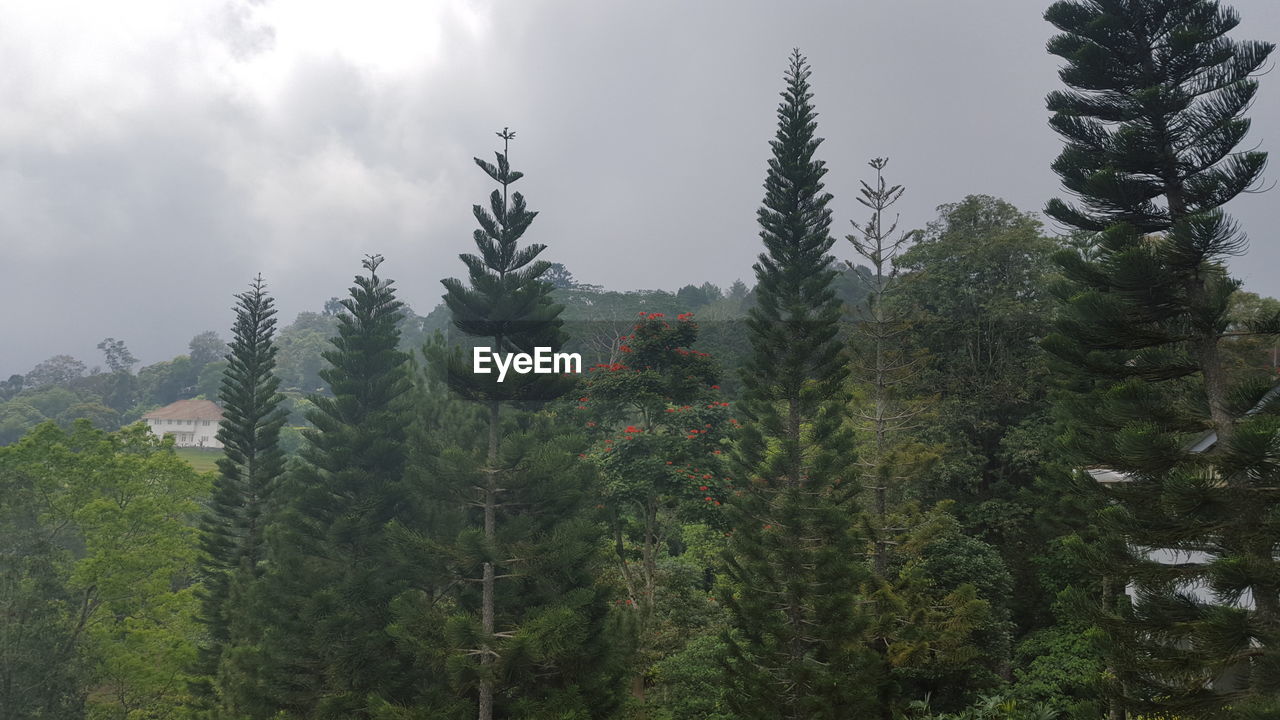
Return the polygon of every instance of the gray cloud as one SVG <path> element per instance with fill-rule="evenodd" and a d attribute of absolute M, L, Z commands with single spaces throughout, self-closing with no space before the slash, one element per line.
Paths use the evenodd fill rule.
<path fill-rule="evenodd" d="M 775 3 L 770 1 L 438 3 L 334 9 L 281 0 L 275 3 L 162 4 L 115 14 L 95 4 L 0 6 L 0 286 L 7 308 L 0 377 L 59 352 L 95 362 L 101 337 L 123 338 L 148 363 L 183 351 L 192 334 L 229 326 L 231 295 L 261 270 L 277 295 L 283 320 L 344 292 L 363 252 L 382 252 L 404 298 L 421 313 L 437 303 L 442 277 L 461 273 L 456 254 L 470 249 L 470 206 L 490 190 L 469 158 L 491 155 L 504 124 L 518 131 L 512 161 L 528 174 L 521 187 L 540 216 L 529 233 L 582 280 L 624 289 L 748 278 L 758 246 L 754 221 L 786 55 L 796 45 L 809 56 L 839 228 L 862 214 L 853 199 L 868 157 L 891 156 L 890 177 L 909 189 L 900 207 L 904 224 L 918 227 L 934 217 L 934 207 L 972 193 L 991 193 L 1034 211 L 1059 190 L 1049 165 L 1061 144 L 1048 128 L 1042 97 L 1057 86 L 1056 61 L 1042 50 L 1052 30 L 1040 17 L 1042 5 L 1028 0 Z M 1252 250 L 1234 268 L 1254 291 L 1280 295 L 1274 269 L 1280 254 L 1268 231 L 1280 218 L 1269 194 L 1242 198 L 1232 209 L 1253 239 Z M 1280 84 L 1268 76 L 1254 110 L 1251 140 L 1268 150 L 1280 135 Z M 1240 0 L 1241 38 L 1280 38 L 1280 7 L 1271 0 Z"/>

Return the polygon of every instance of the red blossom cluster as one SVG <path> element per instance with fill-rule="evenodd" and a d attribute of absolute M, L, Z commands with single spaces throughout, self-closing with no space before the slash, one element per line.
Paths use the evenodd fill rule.
<path fill-rule="evenodd" d="M 694 317 L 694 313 L 690 312 L 682 313 L 677 315 L 677 320 L 682 321 L 690 321 Z"/>
<path fill-rule="evenodd" d="M 625 430 L 626 433 L 639 433 L 644 431 L 630 424 Z"/>
<path fill-rule="evenodd" d="M 621 363 L 600 363 L 588 369 L 589 373 L 598 370 L 606 370 L 611 372 L 615 372 L 625 370 L 626 366 Z"/>

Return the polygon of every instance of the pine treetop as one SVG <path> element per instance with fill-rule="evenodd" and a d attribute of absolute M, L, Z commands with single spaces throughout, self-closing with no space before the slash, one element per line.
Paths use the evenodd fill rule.
<path fill-rule="evenodd" d="M 1051 92 L 1046 102 L 1053 113 L 1051 124 L 1067 143 L 1053 166 L 1066 188 L 1082 200 L 1079 207 L 1057 199 L 1049 203 L 1046 213 L 1071 227 L 1098 232 L 1120 221 L 1129 224 L 1140 234 L 1167 230 L 1182 216 L 1214 210 L 1257 182 L 1265 164 L 1266 153 L 1236 150 L 1251 126 L 1244 116 L 1259 87 L 1254 77 L 1274 48 L 1272 43 L 1237 41 L 1225 36 L 1241 22 L 1238 13 L 1213 0 L 1147 0 L 1105 3 L 1059 0 L 1046 11 L 1045 18 L 1063 32 L 1049 41 L 1048 51 L 1068 61 L 1058 74 L 1070 89 Z"/>
<path fill-rule="evenodd" d="M 510 187 L 524 175 L 509 166 L 509 144 L 516 134 L 506 128 L 497 134 L 504 141 L 504 149 L 496 154 L 496 164 L 474 157 L 475 163 L 500 187 L 490 192 L 488 208 L 476 203 L 471 210 L 480 227 L 472 233 L 478 254 L 464 253 L 459 256 L 468 270 L 467 283 L 453 277 L 442 280 L 446 290 L 443 299 L 452 315 L 453 325 L 469 337 L 488 340 L 494 352 L 530 352 L 541 346 L 558 352 L 566 339 L 560 314 L 565 307 L 552 301 L 552 284 L 543 278 L 553 265 L 537 258 L 547 246 L 535 242 L 521 246 L 519 242 L 538 213 L 528 209 L 524 196 Z M 482 401 L 549 400 L 569 389 L 563 378 L 533 375 L 510 375 L 500 384 L 494 375 L 475 375 L 465 360 L 451 363 L 449 384 L 468 398 Z"/>

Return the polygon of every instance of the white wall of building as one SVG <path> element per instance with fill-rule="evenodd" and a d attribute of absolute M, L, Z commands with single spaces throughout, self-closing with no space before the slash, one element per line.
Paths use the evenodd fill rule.
<path fill-rule="evenodd" d="M 162 437 L 166 434 L 173 434 L 175 438 L 175 445 L 179 447 L 200 447 L 216 449 L 220 449 L 224 447 L 216 438 L 218 422 L 210 420 L 147 419 L 147 423 L 152 432 Z"/>

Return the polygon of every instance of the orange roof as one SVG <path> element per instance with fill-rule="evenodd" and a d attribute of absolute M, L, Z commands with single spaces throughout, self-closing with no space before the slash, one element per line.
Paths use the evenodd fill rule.
<path fill-rule="evenodd" d="M 223 413 L 219 406 L 211 401 L 203 399 L 188 399 L 177 401 L 164 407 L 154 410 L 143 415 L 143 419 L 207 420 L 221 421 Z"/>

